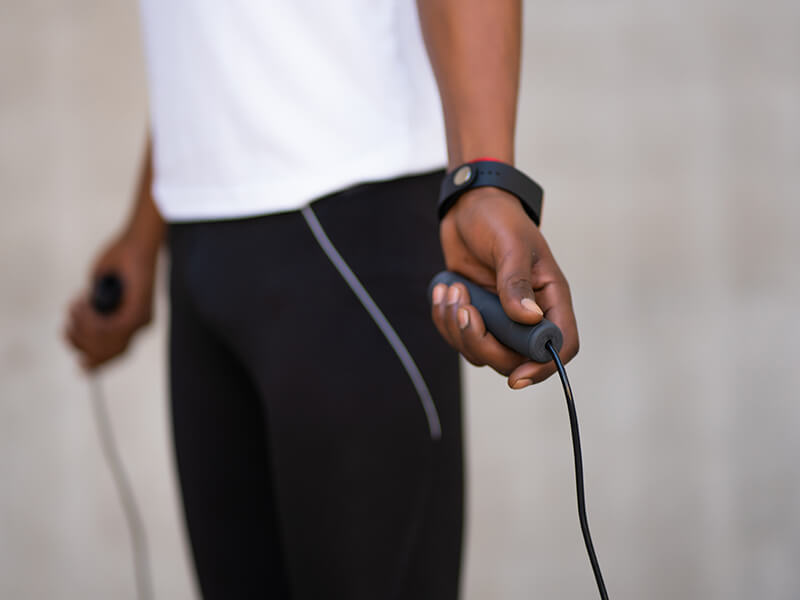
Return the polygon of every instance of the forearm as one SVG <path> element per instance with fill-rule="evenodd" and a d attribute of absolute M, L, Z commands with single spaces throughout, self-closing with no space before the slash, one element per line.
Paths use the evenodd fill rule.
<path fill-rule="evenodd" d="M 152 145 L 149 139 L 144 154 L 136 189 L 132 211 L 124 229 L 124 235 L 134 242 L 149 258 L 155 259 L 164 237 L 165 229 L 165 224 L 155 204 L 152 194 L 153 169 L 152 158 Z"/>
<path fill-rule="evenodd" d="M 513 164 L 514 158 L 514 135 L 519 82 L 521 26 L 521 0 L 417 0 L 422 30 L 441 96 L 446 128 L 449 162 L 451 168 L 465 161 L 481 157 L 490 157 Z"/>

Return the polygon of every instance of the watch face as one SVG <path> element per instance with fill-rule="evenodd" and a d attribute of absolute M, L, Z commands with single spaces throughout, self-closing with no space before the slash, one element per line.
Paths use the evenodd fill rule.
<path fill-rule="evenodd" d="M 461 186 L 470 181 L 473 172 L 471 165 L 463 165 L 454 173 L 453 178 L 453 183 L 457 186 Z"/>

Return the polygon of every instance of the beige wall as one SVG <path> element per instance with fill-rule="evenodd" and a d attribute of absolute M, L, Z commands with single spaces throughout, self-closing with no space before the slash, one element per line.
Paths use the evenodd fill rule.
<path fill-rule="evenodd" d="M 800 435 L 800 318 L 800 238 L 796 231 L 800 215 L 800 3 L 789 1 L 676 0 L 672 2 L 528 2 L 518 162 L 547 186 L 544 229 L 572 285 L 584 346 L 570 367 L 584 438 L 590 520 L 609 588 L 615 598 L 787 599 L 800 597 Z M 124 216 L 145 127 L 146 103 L 134 0 L 0 0 L 0 414 L 0 598 L 133 598 L 127 533 L 112 485 L 99 453 L 85 381 L 58 337 L 64 304 L 82 282 L 87 261 Z M 593 598 L 593 584 L 577 526 L 567 419 L 556 380 L 524 393 L 510 393 L 491 372 L 469 368 L 467 409 L 469 444 L 469 519 L 464 598 Z M 172 476 L 164 394 L 164 337 L 166 314 L 162 285 L 157 322 L 127 357 L 103 376 L 123 452 L 142 505 L 151 547 L 157 598 L 194 598 Z"/>

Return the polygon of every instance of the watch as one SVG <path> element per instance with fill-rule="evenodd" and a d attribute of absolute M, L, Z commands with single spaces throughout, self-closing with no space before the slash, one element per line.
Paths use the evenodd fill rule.
<path fill-rule="evenodd" d="M 473 188 L 490 186 L 499 188 L 517 197 L 520 201 L 525 211 L 538 227 L 540 223 L 543 197 L 543 189 L 535 182 L 523 173 L 510 165 L 502 162 L 488 159 L 479 159 L 461 165 L 446 174 L 441 185 L 438 206 L 438 216 L 441 220 L 462 194 L 468 190 Z"/>

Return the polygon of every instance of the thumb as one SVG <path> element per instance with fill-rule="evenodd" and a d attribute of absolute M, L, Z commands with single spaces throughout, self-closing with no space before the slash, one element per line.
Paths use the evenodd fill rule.
<path fill-rule="evenodd" d="M 496 284 L 503 311 L 514 321 L 525 324 L 535 324 L 541 321 L 543 317 L 543 312 L 536 302 L 531 281 L 531 274 L 533 266 L 534 256 L 533 250 L 526 244 L 514 243 L 502 255 L 496 267 L 497 280 Z"/>

